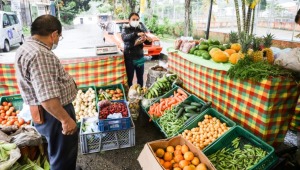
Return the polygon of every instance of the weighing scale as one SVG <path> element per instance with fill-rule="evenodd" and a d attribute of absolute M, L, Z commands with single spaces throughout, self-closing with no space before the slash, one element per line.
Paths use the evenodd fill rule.
<path fill-rule="evenodd" d="M 99 44 L 101 45 L 97 45 L 96 48 L 96 54 L 98 55 L 111 54 L 118 53 L 119 51 L 116 45 L 114 44 Z"/>

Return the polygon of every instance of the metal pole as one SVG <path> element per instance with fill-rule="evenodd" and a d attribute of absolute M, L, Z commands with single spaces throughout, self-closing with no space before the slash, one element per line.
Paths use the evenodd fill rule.
<path fill-rule="evenodd" d="M 206 39 L 210 38 L 209 37 L 210 26 L 211 18 L 212 8 L 213 4 L 213 0 L 211 0 L 210 5 L 209 13 L 207 25 L 206 34 Z"/>

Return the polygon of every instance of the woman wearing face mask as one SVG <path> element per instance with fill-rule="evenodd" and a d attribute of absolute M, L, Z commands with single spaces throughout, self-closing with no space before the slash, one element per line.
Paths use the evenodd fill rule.
<path fill-rule="evenodd" d="M 124 54 L 126 69 L 128 81 L 129 88 L 132 84 L 133 79 L 134 75 L 134 72 L 136 72 L 137 79 L 137 83 L 143 86 L 144 63 L 145 62 L 143 48 L 143 44 L 151 44 L 152 40 L 151 38 L 147 36 L 139 26 L 139 15 L 136 13 L 131 13 L 129 16 L 129 25 L 124 26 L 123 29 L 122 34 L 122 38 L 124 42 Z"/>

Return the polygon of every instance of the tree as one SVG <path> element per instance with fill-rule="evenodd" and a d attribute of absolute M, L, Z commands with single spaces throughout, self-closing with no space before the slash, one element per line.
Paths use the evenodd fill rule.
<path fill-rule="evenodd" d="M 190 36 L 192 33 L 192 28 L 191 13 L 192 11 L 190 6 L 191 0 L 185 0 L 185 20 L 184 24 L 185 22 L 184 32 L 184 36 Z"/>
<path fill-rule="evenodd" d="M 266 0 L 261 0 L 260 7 L 261 12 L 262 11 L 266 10 L 267 4 Z"/>
<path fill-rule="evenodd" d="M 130 8 L 130 12 L 137 12 L 139 11 L 136 11 L 137 1 L 138 0 L 126 0 L 128 3 Z"/>

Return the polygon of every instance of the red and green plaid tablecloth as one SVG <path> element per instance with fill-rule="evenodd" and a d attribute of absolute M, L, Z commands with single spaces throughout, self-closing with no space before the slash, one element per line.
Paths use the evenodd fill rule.
<path fill-rule="evenodd" d="M 264 80 L 260 83 L 250 81 L 232 80 L 226 75 L 226 71 L 211 69 L 191 62 L 183 58 L 175 52 L 169 52 L 168 63 L 170 70 L 177 74 L 182 78 L 184 88 L 207 101 L 212 101 L 214 107 L 223 114 L 260 137 L 265 141 L 274 146 L 275 146 L 283 142 L 291 120 L 295 112 L 295 108 L 299 95 L 300 90 L 296 83 L 297 82 L 276 78 Z"/>
<path fill-rule="evenodd" d="M 85 58 L 71 59 L 61 60 L 62 64 L 63 64 L 66 71 L 73 77 L 75 81 L 78 86 L 92 86 L 90 85 L 101 86 L 115 84 L 127 84 L 127 79 L 125 65 L 123 56 L 102 56 L 100 57 L 93 57 Z M 19 90 L 17 85 L 14 66 L 13 64 L 0 64 L 0 96 L 4 96 L 16 94 L 19 94 Z"/>

